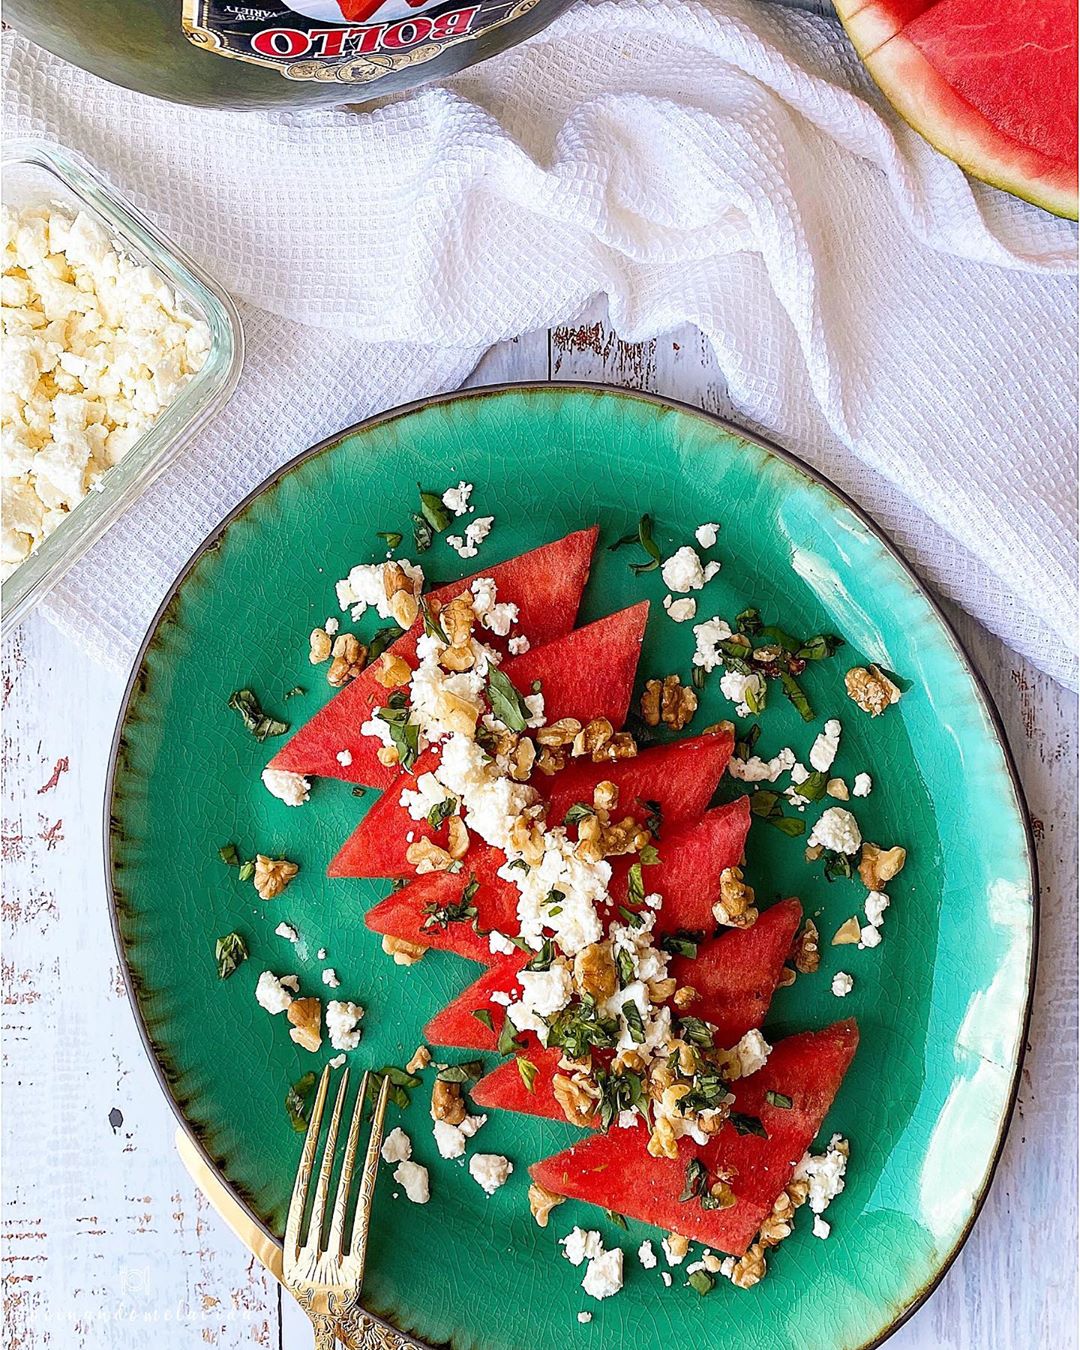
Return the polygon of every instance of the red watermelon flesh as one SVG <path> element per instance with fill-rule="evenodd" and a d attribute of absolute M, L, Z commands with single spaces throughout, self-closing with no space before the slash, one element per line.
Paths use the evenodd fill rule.
<path fill-rule="evenodd" d="M 554 1094 L 553 1079 L 559 1068 L 562 1050 L 534 1047 L 522 1053 L 522 1057 L 528 1060 L 536 1070 L 531 1089 L 527 1087 L 518 1066 L 517 1057 L 509 1058 L 475 1084 L 470 1093 L 472 1101 L 479 1107 L 486 1109 L 493 1108 L 569 1123 L 563 1110 Z"/>
<path fill-rule="evenodd" d="M 746 1031 L 762 1024 L 803 913 L 799 900 L 789 899 L 767 909 L 749 930 L 731 930 L 699 944 L 697 958 L 673 957 L 668 970 L 680 985 L 693 985 L 699 996 L 692 1008 L 693 1014 L 717 1026 L 716 1042 L 726 1047 L 734 1045 Z M 425 1039 L 435 1044 L 488 1051 L 495 1049 L 505 1016 L 504 1005 L 491 1001 L 492 992 L 519 995 L 518 972 L 530 958 L 524 953 L 506 959 L 485 973 L 432 1019 L 425 1029 Z M 491 1030 L 473 1014 L 485 1009 L 492 1021 Z M 527 1044 L 535 1044 L 534 1033 L 522 1033 Z"/>
<path fill-rule="evenodd" d="M 821 1127 L 858 1045 L 858 1029 L 853 1021 L 844 1021 L 822 1031 L 798 1034 L 776 1043 L 765 1067 L 753 1076 L 734 1085 L 734 1111 L 760 1119 L 769 1137 L 738 1133 L 727 1123 L 703 1148 L 686 1139 L 679 1141 L 679 1159 L 653 1158 L 645 1151 L 649 1132 L 643 1123 L 628 1131 L 615 1128 L 604 1134 L 592 1134 L 577 1144 L 530 1167 L 530 1174 L 539 1185 L 554 1193 L 588 1202 L 736 1255 L 744 1254 Z M 732 1186 L 738 1202 L 729 1209 L 705 1210 L 695 1200 L 679 1201 L 685 1184 L 687 1163 L 697 1157 L 713 1177 L 720 1169 L 733 1173 Z M 790 1109 L 771 1105 L 765 1095 L 770 1091 L 793 1099 Z"/>
<path fill-rule="evenodd" d="M 644 868 L 644 880 L 647 891 L 659 891 L 664 898 L 655 923 L 657 933 L 688 929 L 702 931 L 713 928 L 712 906 L 717 898 L 721 871 L 741 861 L 750 820 L 749 801 L 744 797 L 706 813 L 700 820 L 673 827 L 661 835 L 659 864 Z M 474 898 L 478 911 L 477 927 L 512 935 L 518 931 L 517 908 L 519 893 L 515 885 L 497 876 L 493 863 L 500 855 L 490 849 L 462 874 L 432 873 L 416 878 L 372 908 L 365 917 L 365 924 L 376 932 L 445 950 L 491 965 L 500 959 L 491 955 L 488 939 L 477 934 L 469 922 L 453 922 L 444 927 L 423 928 L 424 905 L 444 906 L 458 901 L 471 875 L 480 883 Z M 610 890 L 616 904 L 626 900 L 627 878 L 632 858 L 616 859 Z"/>
<path fill-rule="evenodd" d="M 496 581 L 498 600 L 517 603 L 520 613 L 516 628 L 538 646 L 572 630 L 591 563 L 599 527 L 592 527 L 433 590 L 429 595 L 441 603 L 448 602 L 476 577 L 489 577 Z M 399 775 L 396 769 L 381 764 L 377 758 L 378 741 L 360 735 L 359 728 L 384 701 L 388 692 L 376 681 L 371 667 L 339 691 L 320 711 L 295 733 L 275 755 L 268 767 L 313 776 L 335 777 L 380 788 L 388 786 Z M 409 662 L 414 659 L 421 626 L 419 622 L 388 649 Z M 344 749 L 352 755 L 352 762 L 344 767 L 336 757 Z"/>
<path fill-rule="evenodd" d="M 1076 217 L 1078 157 L 1077 68 L 1078 46 L 1077 8 L 1074 0 L 1041 0 L 1036 4 L 1017 4 L 1015 0 L 836 0 L 836 10 L 871 75 L 898 112 L 928 141 L 975 176 L 1064 216 Z"/>
<path fill-rule="evenodd" d="M 575 802 L 592 800 L 594 787 L 603 780 L 614 782 L 620 791 L 618 814 L 644 818 L 646 801 L 657 803 L 665 824 L 699 816 L 704 810 L 729 760 L 734 736 L 727 730 L 651 748 L 632 759 L 598 765 L 590 759 L 577 759 L 553 777 L 536 774 L 532 785 L 549 797 L 548 821 L 558 825 Z M 379 798 L 330 865 L 328 876 L 396 877 L 413 875 L 414 869 L 404 860 L 410 834 L 415 838 L 429 837 L 445 845 L 448 826 L 433 831 L 426 821 L 415 822 L 399 801 L 399 790 L 415 790 L 415 779 L 438 765 L 437 751 L 422 755 L 412 775 L 404 776 Z M 468 854 L 471 860 L 488 846 L 477 840 Z"/>

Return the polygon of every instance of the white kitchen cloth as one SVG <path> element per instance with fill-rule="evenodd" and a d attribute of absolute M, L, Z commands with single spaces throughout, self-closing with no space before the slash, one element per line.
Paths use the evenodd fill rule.
<path fill-rule="evenodd" d="M 744 0 L 583 0 L 533 40 L 453 79 L 363 110 L 251 114 L 178 108 L 103 83 L 10 36 L 6 41 L 4 102 L 7 133 L 47 135 L 83 153 L 244 302 L 250 355 L 239 393 L 201 441 L 62 583 L 47 612 L 104 660 L 125 664 L 169 581 L 203 533 L 269 469 L 317 437 L 364 414 L 459 382 L 488 344 L 569 318 L 602 292 L 619 334 L 636 342 L 691 321 L 714 347 L 737 417 L 799 453 L 859 499 L 938 589 L 1060 680 L 1076 686 L 1076 227 L 968 179 L 888 110 L 833 20 Z"/>

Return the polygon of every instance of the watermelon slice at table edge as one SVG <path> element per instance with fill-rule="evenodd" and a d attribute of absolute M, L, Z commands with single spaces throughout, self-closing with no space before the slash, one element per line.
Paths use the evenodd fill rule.
<path fill-rule="evenodd" d="M 1078 40 L 1077 9 L 1074 0 L 1040 0 L 1040 4 L 1018 4 L 1013 0 L 836 0 L 836 10 L 861 58 L 890 103 L 928 141 L 971 174 L 1063 216 L 1076 218 L 1078 158 L 1077 70 Z"/>
<path fill-rule="evenodd" d="M 747 930 L 730 930 L 699 943 L 696 958 L 673 957 L 668 968 L 680 986 L 692 985 L 699 994 L 692 1008 L 693 1015 L 717 1026 L 716 1044 L 732 1047 L 747 1030 L 762 1025 L 803 913 L 798 899 L 787 899 L 764 910 L 755 924 Z M 501 960 L 431 1019 L 424 1030 L 425 1041 L 440 1045 L 487 1051 L 495 1050 L 505 1017 L 505 1006 L 491 1000 L 492 992 L 518 994 L 518 973 L 531 956 L 523 953 Z M 490 1029 L 473 1014 L 485 1009 L 493 1022 Z M 526 1045 L 536 1046 L 535 1034 L 523 1033 Z"/>
<path fill-rule="evenodd" d="M 365 916 L 365 924 L 376 932 L 426 946 L 452 951 L 491 966 L 502 959 L 491 953 L 488 938 L 477 933 L 470 922 L 452 922 L 443 927 L 423 928 L 425 905 L 444 907 L 458 901 L 472 878 L 480 884 L 473 898 L 478 928 L 511 934 L 517 932 L 517 886 L 499 877 L 494 867 L 501 854 L 487 849 L 468 870 L 458 874 L 432 873 L 416 878 L 374 906 Z M 663 894 L 663 905 L 657 913 L 657 933 L 687 929 L 705 931 L 713 928 L 712 906 L 718 897 L 720 872 L 741 862 L 750 821 L 749 798 L 743 797 L 708 812 L 697 821 L 685 822 L 661 834 L 659 863 L 644 869 L 645 889 Z M 626 899 L 628 873 L 634 858 L 613 859 L 615 865 L 609 891 L 617 905 Z"/>
<path fill-rule="evenodd" d="M 678 1142 L 678 1159 L 654 1158 L 647 1153 L 648 1128 L 641 1122 L 635 1128 L 591 1135 L 570 1148 L 531 1166 L 530 1174 L 539 1185 L 552 1192 L 591 1203 L 738 1256 L 745 1252 L 819 1131 L 858 1046 L 858 1028 L 850 1019 L 821 1031 L 800 1033 L 777 1042 L 763 1070 L 735 1084 L 733 1111 L 759 1119 L 769 1138 L 749 1133 L 741 1135 L 728 1123 L 702 1147 L 685 1138 Z M 728 1209 L 706 1210 L 695 1200 L 680 1201 L 686 1182 L 686 1168 L 691 1159 L 700 1160 L 712 1178 L 722 1169 L 730 1173 L 737 1203 Z M 769 1104 L 768 1092 L 792 1099 L 789 1108 Z"/>
<path fill-rule="evenodd" d="M 631 759 L 598 764 L 589 759 L 576 760 L 552 777 L 534 773 L 532 785 L 549 799 L 548 818 L 553 825 L 561 822 L 572 805 L 579 801 L 591 802 L 595 786 L 602 781 L 612 781 L 620 790 L 618 817 L 629 814 L 641 819 L 647 812 L 643 802 L 657 803 L 663 822 L 670 824 L 702 814 L 724 771 L 733 747 L 733 732 L 726 727 L 721 731 L 656 746 Z M 329 877 L 411 877 L 416 871 L 404 858 L 410 839 L 428 838 L 445 847 L 449 827 L 445 823 L 433 830 L 426 820 L 416 821 L 400 803 L 400 791 L 415 790 L 416 778 L 437 766 L 437 751 L 420 757 L 413 774 L 402 776 L 374 804 L 327 869 Z M 474 839 L 468 857 L 473 858 L 488 846 Z M 560 645 L 561 640 L 548 645 L 548 650 Z"/>
<path fill-rule="evenodd" d="M 477 577 L 491 577 L 496 583 L 498 600 L 513 602 L 520 608 L 516 631 L 525 633 L 534 644 L 543 644 L 572 630 L 589 572 L 599 527 L 595 526 L 433 589 L 429 595 L 444 604 Z M 268 768 L 311 776 L 335 777 L 373 787 L 386 787 L 399 775 L 397 770 L 377 761 L 378 740 L 360 735 L 360 727 L 385 700 L 388 692 L 375 679 L 374 668 L 368 668 L 331 698 L 324 707 L 295 732 L 269 763 Z M 418 622 L 387 650 L 411 662 L 423 626 Z M 337 757 L 343 749 L 351 754 L 351 763 L 342 766 Z"/>

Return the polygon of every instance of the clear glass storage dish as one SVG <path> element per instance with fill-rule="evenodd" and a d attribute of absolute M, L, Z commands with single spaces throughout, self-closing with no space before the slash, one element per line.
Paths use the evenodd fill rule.
<path fill-rule="evenodd" d="M 108 231 L 121 253 L 154 269 L 171 286 L 186 309 L 209 326 L 211 337 L 210 351 L 202 367 L 154 423 L 48 537 L 1 583 L 4 632 L 35 604 L 175 459 L 194 435 L 225 405 L 237 385 L 243 361 L 243 333 L 233 302 L 211 277 L 115 191 L 103 177 L 73 153 L 48 142 L 15 141 L 3 147 L 3 204 L 19 207 L 51 203 L 90 214 Z"/>

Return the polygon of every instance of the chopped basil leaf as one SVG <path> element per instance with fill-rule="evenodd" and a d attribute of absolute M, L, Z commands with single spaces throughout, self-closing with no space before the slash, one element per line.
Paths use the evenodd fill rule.
<path fill-rule="evenodd" d="M 686 1166 L 684 1188 L 678 1198 L 679 1202 L 685 1203 L 702 1195 L 706 1190 L 708 1183 L 708 1171 L 704 1165 L 699 1159 L 691 1157 L 688 1161 Z"/>
<path fill-rule="evenodd" d="M 754 1135 L 766 1139 L 770 1138 L 767 1131 L 758 1117 L 732 1111 L 728 1117 L 728 1121 L 739 1135 Z"/>
<path fill-rule="evenodd" d="M 374 661 L 394 642 L 403 634 L 403 630 L 395 625 L 391 625 L 377 630 L 367 648 L 367 663 L 370 664 Z"/>
<path fill-rule="evenodd" d="M 473 1011 L 471 1015 L 494 1034 L 494 1026 L 492 1016 L 489 1010 L 485 1009 L 479 1009 Z"/>
<path fill-rule="evenodd" d="M 404 697 L 392 693 L 387 706 L 375 710 L 374 716 L 388 725 L 392 744 L 398 753 L 400 765 L 407 770 L 413 766 L 419 754 L 419 725 L 410 721 L 409 710 L 404 705 Z"/>
<path fill-rule="evenodd" d="M 438 616 L 432 612 L 429 606 L 423 600 L 420 605 L 425 636 L 436 638 L 445 645 L 449 645 L 449 640 Z"/>
<path fill-rule="evenodd" d="M 630 952 L 625 949 L 620 948 L 616 955 L 616 967 L 620 986 L 625 987 L 633 981 L 635 974 L 634 961 Z"/>
<path fill-rule="evenodd" d="M 698 665 L 694 665 L 691 674 L 692 685 L 694 689 L 700 691 L 704 689 L 706 684 L 706 672 L 703 666 Z"/>
<path fill-rule="evenodd" d="M 793 1100 L 790 1096 L 770 1090 L 767 1090 L 765 1094 L 766 1102 L 775 1108 L 782 1109 L 791 1109 L 793 1105 Z"/>
<path fill-rule="evenodd" d="M 240 715 L 246 728 L 261 742 L 270 737 L 275 737 L 285 734 L 289 729 L 289 724 L 270 716 L 264 712 L 255 694 L 249 689 L 242 689 L 233 692 L 228 701 L 228 706 Z"/>
<path fill-rule="evenodd" d="M 506 864 L 507 870 L 520 870 L 527 874 L 531 871 L 531 867 L 524 858 L 517 858 Z"/>
<path fill-rule="evenodd" d="M 238 873 L 238 878 L 242 883 L 252 879 L 255 872 L 255 862 L 252 860 L 241 863 Z"/>
<path fill-rule="evenodd" d="M 787 654 L 794 654 L 800 645 L 798 640 L 786 631 L 776 626 L 763 626 L 760 631 L 762 636 L 767 638 L 771 643 L 780 646 Z"/>
<path fill-rule="evenodd" d="M 703 940 L 704 934 L 699 932 L 695 933 L 684 930 L 663 935 L 659 940 L 658 944 L 660 949 L 670 954 L 693 959 L 697 956 L 699 942 Z"/>
<path fill-rule="evenodd" d="M 403 877 L 401 878 L 397 878 L 391 881 L 391 894 L 399 891 L 405 887 L 408 883 L 408 879 Z"/>
<path fill-rule="evenodd" d="M 812 771 L 803 783 L 793 785 L 796 792 L 809 801 L 817 801 L 824 795 L 828 780 L 828 775 L 821 771 Z"/>
<path fill-rule="evenodd" d="M 783 692 L 791 702 L 805 722 L 813 722 L 815 714 L 807 697 L 801 687 L 792 675 L 786 672 L 781 672 L 779 678 Z"/>
<path fill-rule="evenodd" d="M 548 1047 L 557 1046 L 565 1050 L 575 1059 L 583 1058 L 590 1048 L 614 1048 L 618 1033 L 618 1019 L 601 1016 L 592 997 L 585 994 L 577 1004 L 572 1004 L 561 1010 L 548 1020 Z"/>
<path fill-rule="evenodd" d="M 401 532 L 391 531 L 381 532 L 376 532 L 377 536 L 381 538 L 386 542 L 388 549 L 392 551 L 398 548 L 402 542 L 403 536 Z"/>
<path fill-rule="evenodd" d="M 653 537 L 653 523 L 650 515 L 646 514 L 641 517 L 636 530 L 625 535 L 609 546 L 609 551 L 615 551 L 627 545 L 638 543 L 649 556 L 650 562 L 638 564 L 631 564 L 631 570 L 637 575 L 657 569 L 660 564 L 660 552 Z"/>
<path fill-rule="evenodd" d="M 498 1037 L 497 1048 L 498 1053 L 505 1056 L 512 1054 L 520 1047 L 521 1043 L 516 1036 L 514 1027 L 508 1016 L 504 1016 L 502 1026 Z"/>
<path fill-rule="evenodd" d="M 641 1012 L 634 1000 L 628 1000 L 621 1006 L 621 1011 L 626 1022 L 631 1038 L 637 1045 L 645 1041 L 645 1030 Z"/>
<path fill-rule="evenodd" d="M 420 1087 L 422 1079 L 392 1065 L 385 1065 L 379 1071 L 370 1073 L 368 1083 L 368 1097 L 372 1102 L 376 1102 L 384 1078 L 389 1079 L 391 1085 L 387 1098 L 401 1109 L 407 1108 L 410 1102 L 408 1092 L 404 1089 Z"/>
<path fill-rule="evenodd" d="M 656 840 L 660 837 L 662 824 L 662 813 L 660 803 L 654 800 L 639 801 L 646 811 L 644 822 L 645 827 Z"/>
<path fill-rule="evenodd" d="M 438 829 L 443 823 L 457 812 L 458 806 L 458 801 L 456 797 L 450 796 L 431 808 L 427 815 L 427 822 L 432 829 Z"/>
<path fill-rule="evenodd" d="M 454 1065 L 446 1065 L 440 1068 L 436 1075 L 436 1080 L 452 1083 L 476 1082 L 484 1074 L 484 1067 L 481 1060 L 473 1060 Z"/>
<path fill-rule="evenodd" d="M 851 860 L 846 854 L 826 850 L 823 856 L 825 857 L 824 870 L 825 879 L 830 883 L 838 877 L 850 878 L 852 874 L 852 867 Z"/>
<path fill-rule="evenodd" d="M 779 816 L 768 818 L 768 823 L 785 835 L 792 838 L 802 836 L 805 832 L 805 823 L 801 818 Z"/>
<path fill-rule="evenodd" d="M 447 929 L 451 923 L 478 919 L 478 911 L 474 901 L 479 885 L 475 877 L 471 877 L 469 882 L 465 887 L 459 900 L 441 906 L 433 901 L 424 906 L 422 912 L 425 916 L 422 926 L 423 931 L 437 927 Z"/>
<path fill-rule="evenodd" d="M 736 631 L 742 635 L 753 636 L 762 631 L 762 623 L 760 613 L 756 608 L 747 608 L 736 617 Z"/>
<path fill-rule="evenodd" d="M 800 818 L 784 816 L 780 803 L 780 797 L 778 793 L 766 790 L 760 790 L 750 795 L 751 812 L 790 837 L 801 836 L 805 831 L 805 821 Z"/>
<path fill-rule="evenodd" d="M 453 515 L 443 502 L 440 495 L 420 489 L 418 484 L 418 489 L 420 494 L 421 514 L 434 532 L 441 533 L 447 528 L 453 519 Z"/>
<path fill-rule="evenodd" d="M 547 893 L 540 902 L 543 905 L 548 906 L 561 903 L 566 897 L 564 892 L 553 887 Z"/>
<path fill-rule="evenodd" d="M 422 553 L 430 549 L 434 538 L 434 532 L 425 517 L 419 513 L 412 513 L 411 518 L 413 525 L 413 532 L 414 544 L 416 551 Z"/>
<path fill-rule="evenodd" d="M 217 962 L 219 979 L 226 980 L 248 956 L 248 949 L 241 935 L 235 931 L 217 939 L 215 946 L 215 957 Z"/>
<path fill-rule="evenodd" d="M 660 857 L 658 851 L 654 845 L 650 843 L 642 847 L 639 853 L 640 864 L 651 866 L 658 865 L 660 861 Z"/>
<path fill-rule="evenodd" d="M 367 791 L 366 787 L 357 785 L 353 787 L 351 791 L 351 795 L 356 798 L 361 798 L 365 796 Z"/>
<path fill-rule="evenodd" d="M 834 635 L 820 634 L 808 639 L 800 645 L 794 653 L 796 659 L 807 661 L 815 661 L 830 658 L 840 646 L 845 645 L 844 639 Z"/>
<path fill-rule="evenodd" d="M 492 667 L 489 671 L 486 693 L 490 703 L 493 715 L 511 731 L 521 732 L 526 729 L 530 714 L 524 700 L 505 674 L 496 667 Z"/>
<path fill-rule="evenodd" d="M 286 691 L 283 696 L 283 700 L 287 700 L 299 695 L 302 695 L 305 691 L 304 687 L 297 685 Z"/>
<path fill-rule="evenodd" d="M 291 1085 L 285 1099 L 285 1108 L 293 1129 L 298 1132 L 306 1132 L 310 1114 L 310 1100 L 317 1080 L 314 1072 L 308 1072 Z"/>
<path fill-rule="evenodd" d="M 643 904 L 645 894 L 641 862 L 633 864 L 629 870 L 627 884 L 627 899 L 630 904 Z"/>
<path fill-rule="evenodd" d="M 702 1049 L 711 1049 L 715 1047 L 713 1033 L 709 1026 L 699 1018 L 691 1016 L 687 1016 L 676 1020 L 678 1034 L 692 1045 Z"/>
<path fill-rule="evenodd" d="M 531 1092 L 535 1090 L 534 1086 L 537 1073 L 537 1066 L 530 1060 L 519 1055 L 516 1061 L 519 1073 L 526 1090 Z"/>
<path fill-rule="evenodd" d="M 594 1075 L 595 1081 L 601 1093 L 597 1111 L 601 1127 L 606 1130 L 623 1110 L 637 1110 L 647 1122 L 649 1121 L 650 1101 L 642 1076 L 631 1071 L 615 1074 L 606 1069 L 596 1068 Z"/>
<path fill-rule="evenodd" d="M 595 815 L 595 809 L 586 802 L 578 802 L 571 805 L 564 818 L 564 826 L 578 825 L 582 821 Z"/>
<path fill-rule="evenodd" d="M 643 919 L 641 914 L 619 905 L 619 912 L 627 926 L 634 928 L 642 927 Z"/>
<path fill-rule="evenodd" d="M 531 972 L 540 972 L 549 970 L 555 959 L 555 948 L 552 939 L 545 939 L 540 947 L 523 968 Z"/>
<path fill-rule="evenodd" d="M 222 862 L 229 866 L 237 866 L 241 863 L 236 844 L 231 843 L 223 846 L 219 850 L 219 856 Z"/>
<path fill-rule="evenodd" d="M 715 1287 L 716 1282 L 714 1276 L 705 1270 L 695 1270 L 688 1278 L 688 1284 L 700 1295 L 704 1296 L 711 1292 Z"/>

